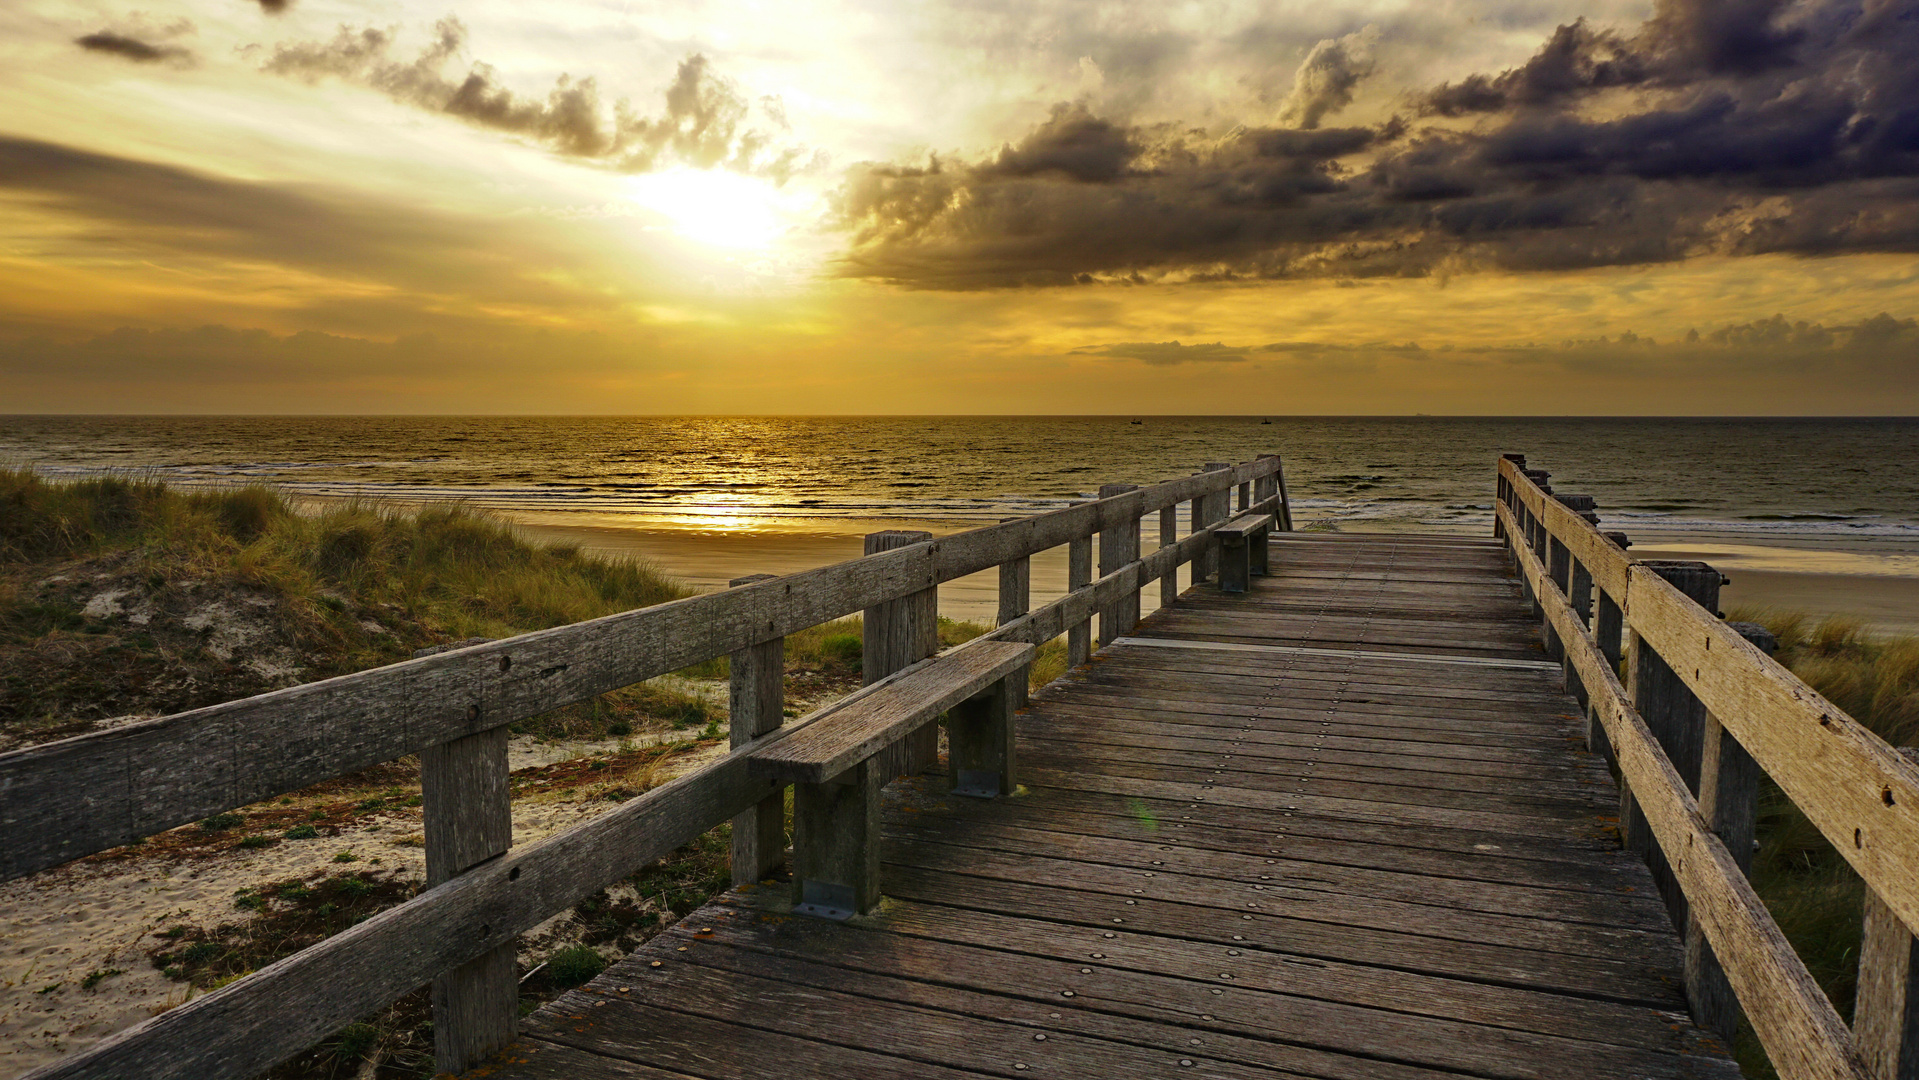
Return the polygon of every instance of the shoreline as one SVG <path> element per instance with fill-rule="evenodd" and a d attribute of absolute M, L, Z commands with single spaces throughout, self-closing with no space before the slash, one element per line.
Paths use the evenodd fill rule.
<path fill-rule="evenodd" d="M 1789 546 L 1664 537 L 1636 544 L 1629 550 L 1640 559 L 1691 559 L 1709 562 L 1731 580 L 1722 593 L 1721 607 L 1805 612 L 1815 618 L 1837 615 L 1860 619 L 1871 634 L 1919 635 L 1919 554 L 1868 545 Z M 808 519 L 755 528 L 673 528 L 653 519 L 642 525 L 504 515 L 525 538 L 548 544 L 576 544 L 589 553 L 614 557 L 637 557 L 701 592 L 725 588 L 731 579 L 757 573 L 790 574 L 860 557 L 864 533 L 886 529 L 921 529 L 940 537 L 980 526 L 976 523 L 868 518 Z M 951 618 L 992 623 L 997 611 L 997 574 L 990 569 L 940 586 L 940 612 Z M 1063 547 L 1033 558 L 1032 595 L 1035 606 L 1065 593 L 1066 554 Z M 1142 615 L 1156 609 L 1157 589 L 1144 591 Z M 1153 551 L 1153 538 L 1146 536 L 1143 552 Z M 1348 530 L 1353 533 L 1397 530 Z"/>

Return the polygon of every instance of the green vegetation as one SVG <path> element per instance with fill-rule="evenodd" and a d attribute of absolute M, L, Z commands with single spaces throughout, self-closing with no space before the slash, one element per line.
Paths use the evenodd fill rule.
<path fill-rule="evenodd" d="M 1752 881 L 1791 944 L 1842 1015 L 1850 1020 L 1853 1007 L 1861 933 L 1863 885 L 1838 852 L 1770 780 L 1762 780 Z M 1733 611 L 1729 618 L 1763 623 L 1777 636 L 1780 646 L 1775 658 L 1824 696 L 1895 747 L 1919 744 L 1919 638 L 1869 638 L 1858 621 L 1834 616 L 1816 622 L 1803 614 L 1766 611 Z M 1749 1027 L 1741 1032 L 1736 1053 L 1748 1077 L 1775 1077 Z"/>
<path fill-rule="evenodd" d="M 641 562 L 585 556 L 576 547 L 545 547 L 522 541 L 505 521 L 455 503 L 408 510 L 355 501 L 298 509 L 287 496 L 263 486 L 188 492 L 139 476 L 50 483 L 23 469 L 0 469 L 0 734 L 31 741 L 88 731 L 93 720 L 132 713 L 165 714 L 406 659 L 417 649 L 477 638 L 499 638 L 629 610 L 685 595 L 688 590 Z M 711 720 L 703 703 L 658 687 L 643 685 L 518 723 L 515 730 L 549 738 L 604 737 L 611 728 L 705 727 Z"/>
<path fill-rule="evenodd" d="M 607 963 L 597 950 L 585 945 L 574 945 L 557 951 L 547 959 L 544 974 L 555 987 L 570 987 L 584 984 L 605 970 Z"/>

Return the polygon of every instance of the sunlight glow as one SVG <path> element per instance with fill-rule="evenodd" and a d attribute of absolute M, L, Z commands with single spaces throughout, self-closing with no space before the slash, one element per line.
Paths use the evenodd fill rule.
<path fill-rule="evenodd" d="M 723 171 L 676 168 L 634 177 L 629 191 L 635 203 L 666 218 L 672 233 L 709 246 L 741 250 L 763 250 L 771 246 L 781 233 L 781 191 L 768 181 Z"/>

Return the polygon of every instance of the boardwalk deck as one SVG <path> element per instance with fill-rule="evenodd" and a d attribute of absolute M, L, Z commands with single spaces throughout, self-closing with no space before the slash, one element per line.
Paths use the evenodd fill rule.
<path fill-rule="evenodd" d="M 839 1076 L 1308 1077 L 1390 1080 L 1449 1077 L 1737 1077 L 1736 1067 L 1686 1017 L 1679 942 L 1643 863 L 1621 852 L 1610 830 L 1618 799 L 1604 766 L 1580 749 L 1585 724 L 1548 663 L 1496 542 L 1440 537 L 1276 534 L 1270 574 L 1233 597 L 1202 586 L 1033 700 L 1019 727 L 1023 795 L 993 803 L 947 797 L 935 776 L 889 788 L 882 912 L 843 924 L 786 915 L 784 885 L 728 894 L 531 1018 L 507 1055 L 471 1075 L 530 1078 Z"/>

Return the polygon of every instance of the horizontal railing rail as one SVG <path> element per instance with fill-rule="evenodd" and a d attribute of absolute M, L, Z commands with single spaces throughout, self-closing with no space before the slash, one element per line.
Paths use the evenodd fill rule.
<path fill-rule="evenodd" d="M 441 829 L 466 846 L 437 882 L 430 849 L 428 890 L 337 935 L 30 1074 L 34 1077 L 242 1078 L 256 1075 L 431 980 L 435 986 L 435 1035 L 442 1071 L 458 1071 L 512 1036 L 511 952 L 519 935 L 729 819 L 735 822 L 735 861 L 741 859 L 741 825 L 779 800 L 782 784 L 750 775 L 747 759 L 804 726 L 779 723 L 778 642 L 788 634 L 865 609 L 869 619 L 955 578 L 999 566 L 1021 595 L 1001 597 L 1001 626 L 941 656 L 995 641 L 1041 643 L 1084 632 L 1096 614 L 1106 641 L 1130 630 L 1139 591 L 1159 579 L 1176 596 L 1178 566 L 1191 563 L 1197 584 L 1236 487 L 1240 510 L 1256 509 L 1292 524 L 1280 458 L 1268 456 L 1015 521 L 914 543 L 837 565 L 455 651 L 0 756 L 0 878 L 15 877 L 392 759 L 427 750 L 463 769 L 505 777 L 503 725 L 716 657 L 734 657 L 734 748 L 726 756 L 543 841 L 509 852 L 504 841 L 459 837 L 463 823 L 440 807 Z M 1065 596 L 1028 611 L 1023 564 L 1033 555 L 1064 544 L 1083 550 L 1096 534 L 1128 557 L 1095 580 L 1073 581 Z M 927 661 L 909 656 L 848 701 L 882 692 Z M 1163 545 L 1149 556 L 1137 554 L 1140 520 L 1158 511 Z M 1183 503 L 1193 508 L 1190 534 L 1178 538 L 1173 516 Z M 428 848 L 435 843 L 435 797 L 428 787 Z M 505 784 L 495 782 L 495 809 L 506 815 Z M 902 617 L 930 622 L 930 605 Z M 753 881 L 763 867 L 735 867 Z M 756 865 L 770 853 L 748 848 Z"/>
<path fill-rule="evenodd" d="M 1741 1008 L 1781 1077 L 1909 1078 L 1912 1048 L 1898 1041 L 1914 1027 L 1906 986 L 1875 998 L 1862 990 L 1853 1030 L 1874 1032 L 1875 1043 L 1862 1048 L 1785 938 L 1748 881 L 1755 787 L 1741 769 L 1762 769 L 1849 862 L 1904 936 L 1900 983 L 1910 983 L 1911 927 L 1919 926 L 1919 768 L 1667 579 L 1708 574 L 1709 595 L 1717 596 L 1718 575 L 1703 565 L 1636 562 L 1589 518 L 1590 500 L 1552 494 L 1543 475 L 1508 457 L 1499 463 L 1496 531 L 1507 540 L 1527 591 L 1539 607 L 1546 646 L 1566 663 L 1568 687 L 1590 704 L 1594 748 L 1610 755 L 1623 781 L 1621 827 L 1628 844 L 1639 827 L 1650 831 L 1649 859 L 1675 886 L 1669 901 L 1688 938 L 1687 989 L 1697 1020 L 1729 1038 Z M 1664 689 L 1655 676 L 1665 671 L 1678 685 Z M 1722 983 L 1734 1000 L 1719 1000 Z"/>

